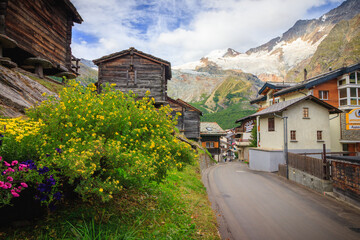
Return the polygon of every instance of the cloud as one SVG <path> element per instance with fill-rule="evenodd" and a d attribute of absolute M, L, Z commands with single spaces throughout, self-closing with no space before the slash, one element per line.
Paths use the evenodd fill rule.
<path fill-rule="evenodd" d="M 72 48 L 75 56 L 92 59 L 128 48 L 132 46 L 140 50 L 170 61 L 174 65 L 196 60 L 207 54 L 214 49 L 224 49 L 230 47 L 243 52 L 252 47 L 256 47 L 285 32 L 299 19 L 313 17 L 315 11 L 308 11 L 314 9 L 319 12 L 326 6 L 332 3 L 339 3 L 339 0 L 210 0 L 115 0 L 100 1 L 96 0 L 72 0 L 84 20 L 83 24 L 75 26 L 74 32 L 79 34 L 74 34 Z"/>

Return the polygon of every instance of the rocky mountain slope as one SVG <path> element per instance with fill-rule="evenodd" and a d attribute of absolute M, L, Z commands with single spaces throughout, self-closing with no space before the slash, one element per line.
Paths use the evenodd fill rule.
<path fill-rule="evenodd" d="M 293 81 L 299 81 L 303 80 L 303 69 L 306 69 L 308 73 L 308 78 L 312 77 L 327 71 L 330 68 L 335 69 L 343 67 L 345 65 L 351 65 L 360 62 L 360 13 L 352 19 L 348 20 L 344 20 L 335 25 L 328 35 L 321 43 L 318 47 L 312 58 L 308 59 L 297 66 L 287 73 L 286 79 Z"/>
<path fill-rule="evenodd" d="M 22 115 L 25 113 L 25 109 L 35 105 L 47 99 L 43 94 L 49 95 L 55 95 L 55 92 L 62 88 L 62 85 L 51 80 L 39 79 L 30 73 L 29 73 L 17 68 L 13 69 L 9 69 L 2 66 L 0 66 L 0 117 L 17 117 Z"/>
<path fill-rule="evenodd" d="M 98 73 L 97 66 L 93 64 L 93 63 L 91 60 L 81 59 L 79 64 L 80 66 L 79 72 L 80 74 L 78 78 L 77 76 L 77 80 L 81 82 L 84 86 L 88 85 L 89 83 L 93 83 L 97 82 L 98 77 Z"/>
<path fill-rule="evenodd" d="M 327 36 L 331 30 L 339 21 L 351 19 L 360 13 L 360 0 L 347 0 L 338 7 L 330 11 L 317 19 L 307 20 L 300 20 L 291 28 L 280 37 L 274 38 L 267 43 L 255 48 L 249 50 L 245 53 L 239 53 L 232 49 L 222 50 L 216 50 L 212 52 L 198 61 L 184 64 L 173 68 L 180 71 L 189 70 L 195 70 L 200 67 L 205 67 L 209 61 L 224 69 L 235 69 L 254 74 L 264 81 L 283 81 L 289 71 L 306 60 L 312 57 L 320 44 Z"/>

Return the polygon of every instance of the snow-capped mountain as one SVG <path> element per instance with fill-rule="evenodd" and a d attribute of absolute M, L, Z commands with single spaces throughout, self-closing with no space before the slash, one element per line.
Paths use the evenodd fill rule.
<path fill-rule="evenodd" d="M 305 60 L 311 58 L 319 45 L 326 37 L 334 26 L 342 20 L 348 20 L 360 13 L 360 0 L 347 0 L 338 7 L 325 14 L 317 19 L 307 20 L 300 20 L 291 28 L 280 37 L 274 38 L 267 43 L 255 48 L 250 49 L 245 53 L 240 53 L 232 49 L 216 50 L 211 52 L 198 61 L 188 63 L 172 68 L 180 71 L 189 70 L 194 70 L 205 67 L 210 62 L 225 70 L 239 70 L 256 75 L 263 81 L 282 81 L 285 77 L 288 71 L 289 71 Z"/>

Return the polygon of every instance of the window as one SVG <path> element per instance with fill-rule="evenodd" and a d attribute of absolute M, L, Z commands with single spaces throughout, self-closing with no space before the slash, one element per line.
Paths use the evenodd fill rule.
<path fill-rule="evenodd" d="M 214 142 L 206 142 L 206 148 L 214 148 Z"/>
<path fill-rule="evenodd" d="M 319 98 L 322 100 L 328 100 L 329 95 L 329 91 L 319 91 Z"/>
<path fill-rule="evenodd" d="M 355 84 L 356 82 L 356 77 L 355 72 L 351 73 L 349 76 L 349 80 L 350 84 Z"/>
<path fill-rule="evenodd" d="M 296 141 L 296 131 L 295 130 L 291 130 L 290 133 L 290 140 L 292 141 Z"/>
<path fill-rule="evenodd" d="M 274 118 L 268 118 L 268 131 L 275 131 L 275 125 Z"/>
<path fill-rule="evenodd" d="M 339 86 L 347 84 L 346 83 L 346 79 L 343 79 L 339 80 Z"/>
<path fill-rule="evenodd" d="M 317 131 L 317 141 L 322 141 L 323 140 L 322 137 L 322 131 Z"/>
<path fill-rule="evenodd" d="M 271 99 L 270 98 L 269 103 L 270 106 L 273 105 L 273 99 Z"/>
<path fill-rule="evenodd" d="M 303 118 L 309 118 L 309 108 L 305 107 L 303 109 Z"/>
<path fill-rule="evenodd" d="M 342 106 L 350 106 L 348 105 L 355 106 L 359 106 L 360 104 L 360 72 L 353 72 L 348 75 L 347 79 L 343 79 L 339 80 L 338 84 L 339 88 L 339 105 Z"/>
<path fill-rule="evenodd" d="M 280 98 L 278 97 L 279 98 L 275 98 L 275 103 L 274 101 L 275 104 L 280 102 Z"/>

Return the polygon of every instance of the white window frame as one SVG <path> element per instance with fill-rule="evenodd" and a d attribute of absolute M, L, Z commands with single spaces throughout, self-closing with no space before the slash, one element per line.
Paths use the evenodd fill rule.
<path fill-rule="evenodd" d="M 322 100 L 329 100 L 329 91 L 327 90 L 319 90 L 319 99 Z M 326 91 L 327 95 L 325 99 L 324 97 L 324 94 Z"/>
<path fill-rule="evenodd" d="M 359 107 L 360 105 L 360 72 L 358 71 L 354 71 L 356 72 L 349 73 L 346 77 L 339 80 L 338 81 L 338 85 L 339 103 L 339 108 L 350 107 Z M 353 74 L 351 73 L 355 73 L 355 83 L 350 83 L 350 74 Z M 340 91 L 344 89 L 346 89 L 346 97 L 340 98 Z M 355 96 L 353 97 L 351 97 L 351 89 L 356 89 L 355 92 Z M 356 104 L 354 105 L 351 104 L 351 99 L 356 99 Z M 345 80 L 345 84 L 341 85 L 339 85 L 339 82 L 343 80 Z M 346 104 L 341 105 L 341 101 L 344 101 L 342 100 L 346 100 Z"/>

